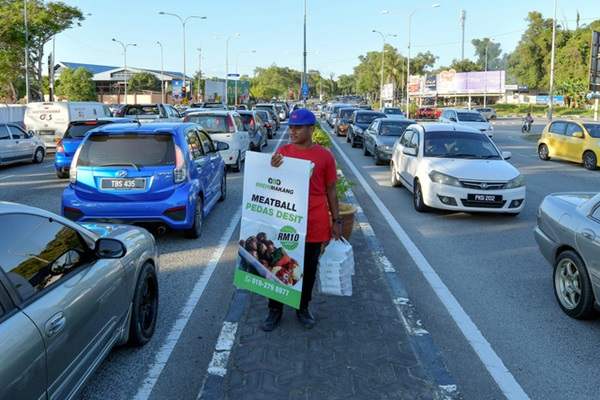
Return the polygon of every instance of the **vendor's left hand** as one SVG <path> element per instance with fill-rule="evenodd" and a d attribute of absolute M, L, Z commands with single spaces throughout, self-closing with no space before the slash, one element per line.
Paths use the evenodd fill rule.
<path fill-rule="evenodd" d="M 336 222 L 334 222 L 332 229 L 332 236 L 335 240 L 339 240 L 341 238 L 342 226 L 342 225 Z"/>

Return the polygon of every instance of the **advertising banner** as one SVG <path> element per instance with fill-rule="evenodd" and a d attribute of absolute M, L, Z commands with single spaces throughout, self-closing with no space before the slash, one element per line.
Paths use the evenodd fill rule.
<path fill-rule="evenodd" d="M 437 92 L 440 94 L 455 94 L 459 95 L 473 93 L 504 93 L 505 89 L 505 71 L 489 71 L 485 72 L 481 71 L 458 73 L 454 70 L 449 70 L 440 72 L 437 77 Z"/>
<path fill-rule="evenodd" d="M 393 83 L 388 83 L 383 85 L 383 88 L 381 92 L 381 96 L 383 100 L 393 100 L 394 98 L 394 87 Z"/>
<path fill-rule="evenodd" d="M 425 77 L 424 92 L 427 94 L 435 94 L 437 90 L 437 78 L 435 74 L 427 74 Z"/>
<path fill-rule="evenodd" d="M 205 101 L 212 102 L 223 102 L 225 95 L 225 80 L 205 80 Z"/>
<path fill-rule="evenodd" d="M 282 166 L 275 168 L 270 165 L 271 155 L 254 152 L 247 152 L 243 188 L 242 219 L 241 221 L 238 264 L 233 277 L 235 286 L 278 301 L 295 308 L 299 308 L 303 281 L 304 253 L 308 207 L 309 182 L 312 166 L 309 161 L 286 157 Z"/>
<path fill-rule="evenodd" d="M 536 96 L 535 97 L 535 103 L 538 104 L 549 104 L 551 98 L 547 95 L 538 95 Z M 564 96 L 560 95 L 555 95 L 553 101 L 553 103 L 559 105 L 563 105 L 564 103 Z"/>
<path fill-rule="evenodd" d="M 172 93 L 172 97 L 175 99 L 181 99 L 184 97 L 183 86 L 183 80 L 179 79 L 173 79 L 171 82 Z M 188 98 L 190 94 L 192 89 L 191 86 L 191 82 L 187 80 L 186 85 L 186 89 L 185 94 Z"/>
<path fill-rule="evenodd" d="M 422 87 L 422 77 L 418 75 L 411 75 L 409 79 L 409 83 L 408 88 L 410 94 L 416 94 L 421 93 Z"/>

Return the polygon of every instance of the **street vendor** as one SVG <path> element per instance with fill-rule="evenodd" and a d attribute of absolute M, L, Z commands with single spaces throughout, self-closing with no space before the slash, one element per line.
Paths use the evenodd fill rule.
<path fill-rule="evenodd" d="M 305 328 L 310 329 L 316 324 L 315 318 L 309 309 L 309 305 L 316 276 L 319 257 L 324 247 L 331 238 L 339 239 L 341 234 L 341 221 L 339 217 L 338 201 L 336 191 L 336 181 L 337 177 L 335 160 L 331 151 L 312 141 L 312 135 L 315 129 L 316 117 L 311 111 L 303 108 L 292 111 L 288 123 L 289 127 L 290 143 L 282 146 L 272 155 L 271 162 L 272 167 L 280 167 L 285 161 L 285 157 L 289 157 L 312 161 L 313 167 L 309 187 L 307 230 L 304 259 L 302 291 L 299 311 L 296 311 L 298 319 Z M 269 303 L 269 310 L 267 318 L 262 322 L 262 330 L 271 331 L 276 328 L 282 318 L 283 304 L 271 299 Z"/>

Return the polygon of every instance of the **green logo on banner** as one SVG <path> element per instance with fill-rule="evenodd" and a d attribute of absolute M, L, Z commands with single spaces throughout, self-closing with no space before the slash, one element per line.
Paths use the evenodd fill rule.
<path fill-rule="evenodd" d="M 299 235 L 294 227 L 290 226 L 285 226 L 280 229 L 278 236 L 278 240 L 281 244 L 283 248 L 289 251 L 295 250 L 298 247 L 300 235 Z"/>

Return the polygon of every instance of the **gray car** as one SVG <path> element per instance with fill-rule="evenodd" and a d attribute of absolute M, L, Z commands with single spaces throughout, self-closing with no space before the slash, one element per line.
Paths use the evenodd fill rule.
<path fill-rule="evenodd" d="M 0 123 L 0 165 L 3 165 L 18 162 L 28 162 L 40 163 L 44 160 L 46 149 L 44 142 L 38 136 L 25 132 L 21 127 L 16 124 L 10 124 Z"/>
<path fill-rule="evenodd" d="M 392 119 L 387 117 L 375 119 L 367 129 L 363 133 L 364 140 L 363 153 L 366 156 L 373 156 L 377 165 L 382 164 L 391 160 L 394 145 L 396 141 L 404 132 L 409 125 L 416 123 L 415 121 L 406 119 Z"/>
<path fill-rule="evenodd" d="M 52 213 L 19 204 L 0 202 L 0 370 L 0 399 L 73 399 L 92 373 L 106 357 L 114 346 L 127 343 L 138 346 L 146 344 L 154 334 L 158 309 L 158 253 L 153 237 L 143 228 L 122 225 L 92 224 L 79 225 Z"/>
<path fill-rule="evenodd" d="M 553 278 L 555 295 L 562 310 L 571 317 L 579 319 L 586 319 L 595 315 L 600 303 L 600 194 L 588 193 L 557 193 L 546 197 L 539 208 L 537 218 L 537 226 L 535 230 L 535 237 L 542 254 L 553 266 Z"/>

